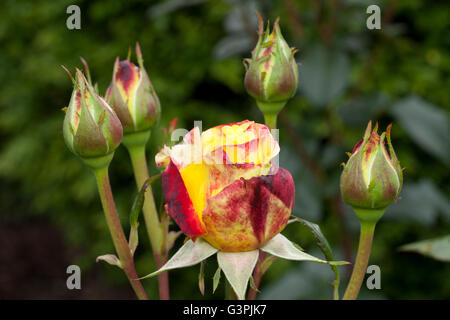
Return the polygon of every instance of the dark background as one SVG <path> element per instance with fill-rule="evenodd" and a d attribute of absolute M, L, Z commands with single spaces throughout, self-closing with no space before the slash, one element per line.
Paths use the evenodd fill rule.
<path fill-rule="evenodd" d="M 256 10 L 272 22 L 280 15 L 282 32 L 289 44 L 299 49 L 299 91 L 279 116 L 281 165 L 290 170 L 296 182 L 296 201 L 294 214 L 320 224 L 338 259 L 353 260 L 357 244 L 358 224 L 350 208 L 342 203 L 339 192 L 340 163 L 347 160 L 346 154 L 361 137 L 368 120 L 378 121 L 382 131 L 393 122 L 392 139 L 405 176 L 401 200 L 391 206 L 377 228 L 371 262 L 381 267 L 382 290 L 362 290 L 361 299 L 450 299 L 450 265 L 411 253 L 398 252 L 398 247 L 404 244 L 448 234 L 450 229 L 449 140 L 448 134 L 450 47 L 449 25 L 450 9 L 447 1 L 366 1 L 362 0 L 300 1 L 177 0 L 161 1 L 63 1 L 45 0 L 23 1 L 3 0 L 0 14 L 0 299 L 87 299 L 134 298 L 121 270 L 103 263 L 94 263 L 97 256 L 114 251 L 103 216 L 93 174 L 65 147 L 62 135 L 63 107 L 68 104 L 72 88 L 71 82 L 60 66 L 81 68 L 80 55 L 88 61 L 94 81 L 104 93 L 111 79 L 114 58 L 125 58 L 129 47 L 140 41 L 146 66 L 162 104 L 161 126 L 166 127 L 172 118 L 178 117 L 180 127 L 191 129 L 195 120 L 203 120 L 203 130 L 215 125 L 247 119 L 263 122 L 263 117 L 243 87 L 244 68 L 241 59 L 249 57 L 256 40 Z M 272 299 L 328 299 L 332 297 L 333 274 L 328 266 L 277 260 L 263 278 L 260 298 Z M 128 214 L 135 192 L 134 180 L 126 151 L 120 146 L 110 167 L 111 183 L 124 227 L 128 231 Z M 198 271 L 197 267 L 170 272 L 172 298 L 203 299 L 197 287 Z M 140 244 L 136 253 L 137 271 L 141 276 L 155 270 L 145 230 L 141 227 Z M 313 254 L 320 255 L 308 230 L 295 223 L 282 232 Z M 69 291 L 66 287 L 66 267 L 72 264 L 80 265 L 82 272 L 82 290 Z M 381 8 L 382 30 L 367 30 L 366 7 L 377 3 Z M 206 271 L 206 298 L 223 299 L 223 283 L 212 296 L 212 277 L 216 267 L 215 259 L 209 259 Z M 68 30 L 66 8 L 73 3 L 81 7 L 81 30 Z M 148 158 L 152 173 L 157 173 L 152 157 L 161 145 L 163 131 L 157 126 L 148 147 Z M 156 297 L 156 279 L 148 279 L 143 282 L 152 299 Z M 344 290 L 349 268 L 340 267 Z M 155 188 L 155 198 L 161 200 L 159 184 Z"/>

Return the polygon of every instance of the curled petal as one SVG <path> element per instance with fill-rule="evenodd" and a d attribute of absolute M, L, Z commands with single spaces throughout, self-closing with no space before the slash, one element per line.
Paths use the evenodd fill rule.
<path fill-rule="evenodd" d="M 246 120 L 241 122 L 225 125 L 218 126 L 205 131 L 202 135 L 203 156 L 207 162 L 218 164 L 242 164 L 246 163 L 255 164 L 264 164 L 269 163 L 271 159 L 279 153 L 279 146 L 277 142 L 273 137 L 268 127 L 264 125 L 259 124 Z"/>
<path fill-rule="evenodd" d="M 167 205 L 167 213 L 173 218 L 186 236 L 195 237 L 203 234 L 205 231 L 202 225 L 201 218 L 196 213 L 192 202 L 179 171 L 173 161 L 170 161 L 169 165 L 162 175 L 162 187 L 165 198 L 165 202 Z"/>
<path fill-rule="evenodd" d="M 158 167 L 162 167 L 160 166 L 166 167 L 169 165 L 170 161 L 170 148 L 165 145 L 164 146 L 155 156 L 155 162 Z"/>

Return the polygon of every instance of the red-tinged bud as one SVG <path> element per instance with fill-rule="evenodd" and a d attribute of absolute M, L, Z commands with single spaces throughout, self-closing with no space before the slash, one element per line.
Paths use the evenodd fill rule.
<path fill-rule="evenodd" d="M 356 144 L 352 153 L 342 173 L 340 181 L 340 185 L 342 196 L 345 202 L 357 209 L 384 209 L 398 197 L 402 186 L 403 179 L 402 170 L 391 143 L 390 133 L 391 125 L 389 125 L 386 131 L 380 137 L 377 132 L 378 125 L 371 131 L 371 122 L 369 122 L 364 138 Z M 389 148 L 389 154 L 385 147 L 385 143 L 386 137 Z"/>
<path fill-rule="evenodd" d="M 117 116 L 105 100 L 95 93 L 94 89 L 84 76 L 81 71 L 77 69 L 74 84 L 74 88 L 70 102 L 67 108 L 63 126 L 63 132 L 66 144 L 71 151 L 83 159 L 97 158 L 111 155 L 120 144 L 122 137 L 122 126 Z"/>
<path fill-rule="evenodd" d="M 143 59 L 139 44 L 136 44 L 136 53 L 139 67 L 128 60 L 121 61 L 117 58 L 114 65 L 112 81 L 106 93 L 106 100 L 114 110 L 118 116 L 122 124 L 125 134 L 151 130 L 159 119 L 161 110 L 160 106 L 160 102 L 143 64 Z"/>
<path fill-rule="evenodd" d="M 289 99 L 293 96 L 296 91 L 298 82 L 298 73 L 297 64 L 294 58 L 295 49 L 289 47 L 282 35 L 279 25 L 279 18 L 275 21 L 272 32 L 269 32 L 269 25 L 264 33 L 262 17 L 258 13 L 259 24 L 259 28 L 258 32 L 259 38 L 256 46 L 252 52 L 252 58 L 244 60 L 247 70 L 245 77 L 245 86 L 248 93 L 256 99 L 259 107 L 264 114 L 268 113 L 277 114 L 284 106 Z"/>

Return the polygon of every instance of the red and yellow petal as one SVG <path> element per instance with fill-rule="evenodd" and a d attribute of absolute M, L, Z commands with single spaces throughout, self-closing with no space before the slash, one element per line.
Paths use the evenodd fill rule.
<path fill-rule="evenodd" d="M 130 98 L 140 79 L 140 75 L 139 68 L 129 61 L 126 60 L 118 62 L 117 70 L 115 76 L 115 80 L 118 86 L 121 93 L 124 97 Z M 128 99 L 124 99 L 125 101 Z"/>
<path fill-rule="evenodd" d="M 245 163 L 258 164 L 263 164 L 267 163 L 278 154 L 279 150 L 278 144 L 271 134 L 268 127 L 251 121 L 246 120 L 241 122 L 214 127 L 202 133 L 202 140 L 203 154 L 207 161 L 222 164 L 241 164 Z"/>
<path fill-rule="evenodd" d="M 237 180 L 243 178 L 247 180 L 256 177 L 268 174 L 270 168 L 269 166 L 248 164 L 233 164 L 229 165 L 221 165 L 209 166 L 209 184 L 207 190 L 206 197 L 209 198 L 217 194 Z"/>
<path fill-rule="evenodd" d="M 124 103 L 127 105 L 129 114 L 135 127 L 136 123 L 136 106 L 135 102 L 136 96 L 136 91 L 138 87 L 141 80 L 141 74 L 139 68 L 128 60 L 120 61 L 116 60 L 114 79 L 115 86 L 116 86 Z"/>
<path fill-rule="evenodd" d="M 277 171 L 273 174 L 260 177 L 264 182 L 266 187 L 285 204 L 285 206 L 292 210 L 294 206 L 295 194 L 295 187 L 293 179 L 290 173 L 285 169 L 281 168 L 277 168 Z"/>
<path fill-rule="evenodd" d="M 205 233 L 205 230 L 202 225 L 202 222 L 199 216 L 196 212 L 192 201 L 181 175 L 178 169 L 172 161 L 170 161 L 169 165 L 162 175 L 162 188 L 165 199 L 165 202 L 167 206 L 167 213 L 173 218 L 185 235 L 192 237 L 196 237 Z"/>
<path fill-rule="evenodd" d="M 221 192 L 207 200 L 207 204 L 202 217 L 207 233 L 202 237 L 218 249 L 225 251 L 247 251 L 259 248 L 274 236 L 283 230 L 287 223 L 294 203 L 294 184 L 289 172 L 280 168 L 274 175 L 255 177 L 248 180 L 241 178 L 222 190 Z"/>
<path fill-rule="evenodd" d="M 234 165 L 209 165 L 201 163 L 192 163 L 185 167 L 178 170 L 179 171 L 185 187 L 192 202 L 195 211 L 201 222 L 202 220 L 202 214 L 205 207 L 207 199 L 217 194 L 235 181 L 241 178 L 249 179 L 266 174 L 267 174 L 270 168 L 267 166 L 255 166 L 250 164 Z M 171 162 L 178 168 L 177 164 L 172 161 Z"/>

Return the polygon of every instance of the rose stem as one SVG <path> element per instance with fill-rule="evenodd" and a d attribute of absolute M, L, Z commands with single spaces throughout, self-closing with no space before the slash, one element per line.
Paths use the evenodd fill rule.
<path fill-rule="evenodd" d="M 266 253 L 264 251 L 260 250 L 259 251 L 259 260 L 254 270 L 253 274 L 254 284 L 256 288 L 260 288 L 259 287 L 263 273 L 263 271 L 261 268 L 264 261 L 266 257 Z M 257 291 L 252 288 L 251 287 L 247 297 L 247 300 L 254 300 L 256 299 Z"/>
<path fill-rule="evenodd" d="M 276 129 L 277 125 L 277 115 L 279 114 L 267 113 L 263 115 L 265 116 L 264 117 L 265 123 L 268 128 L 272 130 L 272 129 Z"/>
<path fill-rule="evenodd" d="M 121 225 L 119 219 L 111 190 L 108 172 L 108 166 L 107 166 L 94 170 L 99 193 L 106 219 L 115 248 L 121 263 L 121 265 L 133 289 L 140 300 L 149 300 L 141 283 L 138 279 L 130 249 Z"/>
<path fill-rule="evenodd" d="M 160 223 L 153 195 L 151 186 L 148 186 L 146 191 L 143 209 L 144 218 L 155 260 L 157 269 L 163 266 L 167 261 L 167 254 L 163 239 L 163 229 Z M 127 147 L 131 160 L 135 178 L 138 189 L 142 187 L 142 186 L 149 177 L 145 149 L 145 144 L 137 144 L 135 145 L 124 145 Z M 169 300 L 170 298 L 168 272 L 164 272 L 158 275 L 158 283 L 160 300 Z"/>
<path fill-rule="evenodd" d="M 344 295 L 342 300 L 355 300 L 358 295 L 363 281 L 365 276 L 370 255 L 376 222 L 361 222 L 361 228 L 359 244 L 356 260 L 351 277 Z"/>

